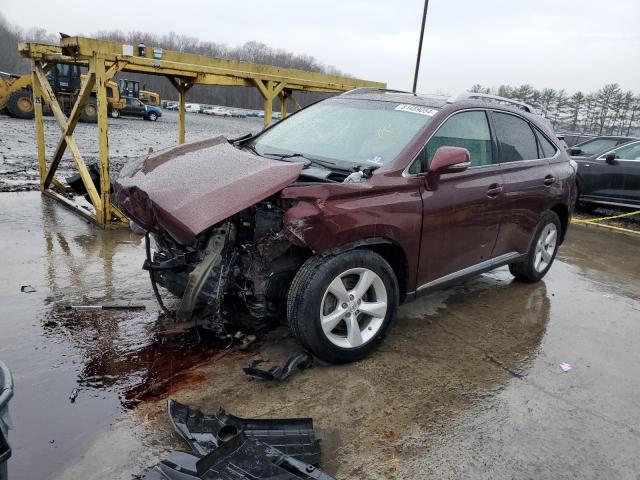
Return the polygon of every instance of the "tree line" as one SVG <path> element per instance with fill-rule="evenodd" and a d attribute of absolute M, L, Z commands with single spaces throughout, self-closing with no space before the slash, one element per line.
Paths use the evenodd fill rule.
<path fill-rule="evenodd" d="M 199 54 L 212 57 L 249 62 L 335 75 L 346 75 L 333 66 L 325 65 L 310 55 L 297 54 L 281 49 L 273 48 L 263 43 L 251 41 L 240 46 L 232 47 L 222 43 L 203 41 L 187 35 L 181 35 L 171 32 L 162 35 L 139 31 L 124 32 L 117 30 L 94 32 L 90 37 L 138 46 L 141 42 L 150 47 L 158 47 L 168 50 Z M 18 74 L 28 73 L 30 69 L 28 61 L 18 55 L 17 45 L 21 41 L 28 41 L 55 44 L 59 42 L 59 36 L 40 28 L 23 29 L 11 24 L 0 14 L 0 71 Z M 240 87 L 195 85 L 187 94 L 187 102 L 230 106 L 244 108 L 263 109 L 263 100 L 255 87 L 246 88 Z M 139 81 L 148 89 L 159 93 L 162 99 L 177 100 L 177 91 L 164 76 L 123 73 L 115 77 Z M 297 92 L 294 97 L 303 106 L 331 95 L 311 92 Z"/>
<path fill-rule="evenodd" d="M 637 134 L 640 127 L 640 95 L 636 95 L 630 90 L 625 91 L 616 83 L 606 85 L 594 92 L 585 93 L 580 91 L 570 94 L 563 89 L 558 90 L 550 88 L 546 88 L 539 90 L 528 84 L 517 86 L 501 85 L 497 88 L 484 87 L 478 84 L 471 87 L 472 92 L 492 94 L 525 102 L 533 106 L 549 120 L 556 131 L 579 132 L 603 135 L 630 135 Z"/>

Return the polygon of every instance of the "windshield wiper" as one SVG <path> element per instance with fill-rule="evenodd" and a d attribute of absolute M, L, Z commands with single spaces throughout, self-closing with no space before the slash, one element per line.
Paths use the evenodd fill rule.
<path fill-rule="evenodd" d="M 319 166 L 325 168 L 337 170 L 345 172 L 351 171 L 350 170 L 338 166 L 333 162 L 326 160 L 322 160 L 315 158 L 311 158 L 301 153 L 296 152 L 296 153 L 285 154 L 266 152 L 261 155 L 267 156 L 271 156 L 276 157 L 281 160 L 298 157 L 302 158 L 307 161 L 306 166 L 313 165 Z"/>

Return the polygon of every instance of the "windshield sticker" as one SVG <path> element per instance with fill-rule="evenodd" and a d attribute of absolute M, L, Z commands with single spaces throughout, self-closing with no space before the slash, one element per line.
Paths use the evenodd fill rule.
<path fill-rule="evenodd" d="M 406 104 L 400 104 L 394 108 L 396 110 L 403 111 L 422 115 L 431 116 L 435 115 L 438 111 L 435 109 L 421 106 Z"/>
<path fill-rule="evenodd" d="M 371 164 L 378 165 L 383 165 L 382 157 L 380 156 L 375 156 L 375 157 L 368 159 L 365 161 Z"/>

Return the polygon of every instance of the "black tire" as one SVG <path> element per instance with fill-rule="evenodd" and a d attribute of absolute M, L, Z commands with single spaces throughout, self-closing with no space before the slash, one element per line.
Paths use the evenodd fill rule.
<path fill-rule="evenodd" d="M 110 116 L 113 118 L 119 118 L 120 116 L 120 111 L 117 109 L 112 109 L 110 113 Z"/>
<path fill-rule="evenodd" d="M 156 121 L 157 119 L 157 114 L 153 112 L 152 112 L 148 114 L 147 119 L 150 121 Z"/>
<path fill-rule="evenodd" d="M 82 110 L 80 114 L 80 121 L 88 123 L 97 123 L 98 108 L 96 98 L 90 97 L 87 101 Z"/>
<path fill-rule="evenodd" d="M 24 87 L 11 93 L 8 98 L 6 108 L 8 114 L 13 118 L 26 119 L 34 119 L 34 109 L 32 92 Z"/>
<path fill-rule="evenodd" d="M 347 363 L 364 358 L 374 350 L 384 338 L 396 315 L 399 296 L 398 282 L 392 268 L 381 256 L 370 250 L 356 249 L 337 255 L 325 257 L 311 257 L 298 271 L 288 292 L 287 317 L 291 330 L 304 346 L 319 358 L 331 363 Z M 355 298 L 348 300 L 350 310 L 342 310 L 346 315 L 352 315 L 355 322 L 364 333 L 360 336 L 364 342 L 356 347 L 342 347 L 334 343 L 336 340 L 348 342 L 346 320 L 341 320 L 329 334 L 325 334 L 321 325 L 321 307 L 325 306 L 325 293 L 333 281 L 351 269 L 363 269 L 377 274 L 377 279 L 364 294 L 367 297 L 361 305 Z M 386 310 L 383 318 L 382 314 L 376 319 L 355 309 L 369 301 L 376 302 L 377 288 L 381 292 L 386 295 Z M 346 276 L 342 284 L 352 289 L 345 282 L 351 281 L 352 276 Z M 337 333 L 342 327 L 344 331 L 344 338 Z M 340 300 L 334 297 L 336 311 Z M 371 335 L 370 339 L 365 339 L 367 335 Z"/>
<path fill-rule="evenodd" d="M 509 264 L 509 269 L 512 275 L 518 280 L 529 283 L 533 283 L 542 279 L 547 273 L 554 261 L 562 236 L 562 228 L 560 220 L 557 214 L 551 211 L 546 211 L 537 227 L 525 260 L 521 262 Z M 552 228 L 551 225 L 555 228 L 556 233 L 555 240 L 550 256 L 550 260 L 546 261 L 542 260 L 547 265 L 539 264 L 536 268 L 539 243 L 542 240 L 542 246 L 547 252 L 548 248 L 544 247 L 546 239 L 540 237 L 547 235 L 548 229 Z"/>

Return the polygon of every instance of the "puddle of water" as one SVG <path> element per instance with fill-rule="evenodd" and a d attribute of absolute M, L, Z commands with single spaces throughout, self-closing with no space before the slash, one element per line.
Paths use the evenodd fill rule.
<path fill-rule="evenodd" d="M 145 272 L 140 268 L 144 255 L 143 240 L 127 230 L 105 232 L 95 228 L 39 193 L 0 193 L 0 247 L 6 260 L 0 279 L 0 303 L 3 313 L 0 323 L 0 357 L 11 367 L 17 388 L 9 409 L 16 428 L 9 433 L 14 453 L 9 465 L 12 480 L 55 477 L 56 472 L 73 463 L 95 436 L 106 431 L 123 412 L 146 399 L 174 392 L 185 385 L 192 385 L 203 379 L 184 373 L 189 367 L 207 361 L 227 346 L 209 333 L 187 332 L 172 336 L 159 335 L 156 325 L 160 315 Z M 66 308 L 72 304 L 128 303 L 145 304 L 147 311 L 78 311 Z M 36 292 L 21 293 L 20 285 L 32 285 Z M 75 388 L 79 390 L 74 403 L 69 398 Z"/>

